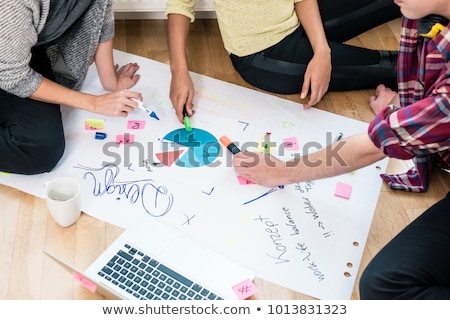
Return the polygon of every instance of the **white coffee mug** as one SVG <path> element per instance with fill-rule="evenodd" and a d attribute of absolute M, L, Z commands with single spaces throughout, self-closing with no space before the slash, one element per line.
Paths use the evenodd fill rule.
<path fill-rule="evenodd" d="M 77 180 L 67 177 L 62 177 L 49 181 L 44 184 L 44 195 L 49 212 L 55 221 L 62 227 L 67 227 L 75 223 L 79 218 L 81 214 L 80 185 Z"/>

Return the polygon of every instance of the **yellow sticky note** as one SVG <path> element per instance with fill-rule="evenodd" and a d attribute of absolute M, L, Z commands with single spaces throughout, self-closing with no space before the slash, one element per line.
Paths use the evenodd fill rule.
<path fill-rule="evenodd" d="M 88 118 L 85 122 L 85 129 L 88 130 L 100 130 L 104 129 L 105 120 L 103 119 Z"/>

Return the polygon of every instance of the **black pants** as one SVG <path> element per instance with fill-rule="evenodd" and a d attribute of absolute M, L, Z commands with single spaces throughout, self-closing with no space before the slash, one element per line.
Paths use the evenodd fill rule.
<path fill-rule="evenodd" d="M 0 89 L 0 171 L 24 174 L 36 174 L 50 171 L 54 168 L 63 154 L 65 146 L 64 134 L 59 105 L 50 104 L 26 98 L 20 98 Z M 30 65 L 39 72 L 49 79 L 53 78 L 49 60 L 45 54 L 45 48 L 33 48 Z"/>
<path fill-rule="evenodd" d="M 360 282 L 360 293 L 361 299 L 375 299 L 379 300 L 394 299 L 407 299 L 450 300 L 450 191 L 445 198 L 430 208 L 404 229 L 378 253 L 363 272 Z"/>
<path fill-rule="evenodd" d="M 338 91 L 375 88 L 378 84 L 382 83 L 393 89 L 397 89 L 396 68 L 396 62 L 380 64 L 380 54 L 378 50 L 371 50 L 364 48 L 342 44 L 344 42 L 364 32 L 401 16 L 399 8 L 392 0 L 318 0 L 319 7 L 324 25 L 325 32 L 332 51 L 332 72 L 329 91 Z M 306 68 L 313 55 L 312 49 L 308 39 L 301 26 L 295 32 L 288 36 L 279 43 L 258 53 L 243 57 L 231 54 L 230 58 L 235 68 L 247 82 L 261 89 L 275 93 L 288 94 L 300 93 Z"/>

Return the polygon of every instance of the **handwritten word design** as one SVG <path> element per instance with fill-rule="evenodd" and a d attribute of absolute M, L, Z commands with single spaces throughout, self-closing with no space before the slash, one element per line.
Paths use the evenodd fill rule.
<path fill-rule="evenodd" d="M 119 201 L 123 197 L 129 201 L 133 205 L 139 206 L 147 213 L 152 216 L 157 217 L 166 215 L 171 209 L 173 204 L 174 198 L 173 194 L 163 185 L 159 185 L 152 179 L 148 179 L 125 181 L 118 181 L 120 170 L 118 166 L 114 164 L 107 164 L 99 168 L 92 168 L 81 165 L 78 165 L 73 168 L 84 170 L 83 179 L 90 181 L 92 184 L 92 196 L 97 197 L 108 196 L 115 195 Z"/>

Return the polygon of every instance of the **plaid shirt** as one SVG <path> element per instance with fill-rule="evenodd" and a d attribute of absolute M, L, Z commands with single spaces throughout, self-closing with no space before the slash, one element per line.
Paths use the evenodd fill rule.
<path fill-rule="evenodd" d="M 415 166 L 404 174 L 389 175 L 383 174 L 381 176 L 391 188 L 416 192 L 424 192 L 428 188 L 430 172 L 433 165 L 438 164 L 446 167 L 450 166 L 450 34 L 450 23 L 436 36 L 432 39 L 419 36 L 417 28 L 418 20 L 410 20 L 403 17 L 398 66 L 398 72 L 399 94 L 401 107 L 390 105 L 379 112 L 369 126 L 368 134 L 376 146 L 383 149 L 384 153 L 390 157 L 400 159 L 413 159 Z"/>

